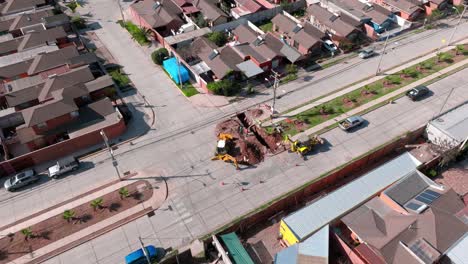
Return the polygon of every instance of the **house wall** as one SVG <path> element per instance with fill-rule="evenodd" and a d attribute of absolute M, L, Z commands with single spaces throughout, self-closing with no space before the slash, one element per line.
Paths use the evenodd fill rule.
<path fill-rule="evenodd" d="M 70 113 L 68 113 L 66 114 L 53 119 L 46 121 L 47 127 L 40 129 L 37 125 L 33 126 L 33 130 L 38 134 L 41 134 L 45 132 L 53 129 L 59 126 L 69 122 L 73 120 L 74 118 L 71 117 Z"/>
<path fill-rule="evenodd" d="M 376 31 L 375 31 L 373 27 L 367 24 L 364 24 L 364 31 L 366 35 L 367 36 L 372 39 L 375 40 L 379 39 L 378 38 L 378 35 Z"/>
<path fill-rule="evenodd" d="M 461 143 L 451 137 L 443 131 L 434 126 L 430 123 L 429 123 L 426 128 L 425 133 L 426 136 L 430 142 L 441 147 L 445 148 L 450 147 L 448 148 L 454 147 L 460 144 Z"/>
<path fill-rule="evenodd" d="M 29 153 L 0 163 L 0 176 L 6 176 L 12 173 L 12 168 L 17 172 L 32 166 L 69 155 L 81 149 L 99 144 L 103 144 L 101 135 L 99 130 L 94 131 L 76 138 L 66 140 Z M 126 126 L 123 117 L 119 122 L 103 129 L 109 139 L 116 138 L 126 131 Z"/>
<path fill-rule="evenodd" d="M 331 236 L 334 242 L 335 242 L 339 245 L 338 247 L 342 252 L 345 256 L 347 256 L 350 262 L 354 264 L 368 264 L 362 260 L 343 240 L 335 233 L 333 232 L 331 232 Z"/>

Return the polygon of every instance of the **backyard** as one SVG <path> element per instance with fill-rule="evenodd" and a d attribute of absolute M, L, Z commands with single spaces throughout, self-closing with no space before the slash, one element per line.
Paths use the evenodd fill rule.
<path fill-rule="evenodd" d="M 420 79 L 435 73 L 455 63 L 463 60 L 468 57 L 468 45 L 458 45 L 455 49 L 445 52 L 440 53 L 436 56 L 420 63 L 393 74 L 389 75 L 384 78 L 359 88 L 325 103 L 319 105 L 284 120 L 279 123 L 285 134 L 295 135 L 323 122 L 334 118 L 346 112 L 399 89 Z M 268 131 L 274 130 L 271 126 Z"/>

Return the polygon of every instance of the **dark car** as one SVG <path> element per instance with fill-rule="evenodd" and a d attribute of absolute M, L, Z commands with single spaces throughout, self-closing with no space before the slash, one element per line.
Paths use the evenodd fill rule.
<path fill-rule="evenodd" d="M 423 86 L 418 86 L 408 91 L 406 94 L 411 100 L 415 101 L 420 99 L 425 96 L 429 93 L 429 89 L 427 87 Z"/>
<path fill-rule="evenodd" d="M 6 180 L 4 184 L 4 188 L 8 191 L 13 191 L 17 190 L 17 189 L 36 182 L 40 179 L 39 175 L 36 175 L 34 171 L 30 169 L 19 173 L 12 177 Z"/>

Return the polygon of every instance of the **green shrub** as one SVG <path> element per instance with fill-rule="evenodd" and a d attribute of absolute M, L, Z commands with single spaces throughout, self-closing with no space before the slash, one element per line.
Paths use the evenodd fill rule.
<path fill-rule="evenodd" d="M 453 55 L 449 53 L 445 52 L 441 52 L 437 54 L 437 58 L 439 62 L 445 62 L 449 63 L 453 62 Z"/>
<path fill-rule="evenodd" d="M 430 169 L 427 173 L 430 178 L 433 178 L 437 176 L 438 174 L 438 172 L 434 169 Z"/>
<path fill-rule="evenodd" d="M 71 23 L 78 29 L 85 29 L 87 27 L 86 24 L 86 20 L 83 18 L 79 16 L 73 16 L 71 19 Z"/>
<path fill-rule="evenodd" d="M 419 74 L 419 73 L 416 69 L 412 68 L 408 68 L 403 70 L 402 69 L 402 73 L 407 77 L 416 78 Z"/>
<path fill-rule="evenodd" d="M 224 33 L 220 32 L 214 32 L 207 35 L 207 38 L 214 43 L 219 47 L 221 47 L 225 45 L 227 41 L 227 37 Z"/>
<path fill-rule="evenodd" d="M 131 34 L 132 38 L 136 41 L 141 45 L 148 44 L 149 42 L 148 37 L 147 39 L 148 32 L 146 29 L 138 27 L 138 26 L 129 21 L 124 22 L 120 20 L 119 19 L 118 23 L 122 26 Z"/>
<path fill-rule="evenodd" d="M 281 80 L 281 83 L 286 83 L 297 79 L 298 78 L 297 74 L 293 73 L 290 73 Z"/>
<path fill-rule="evenodd" d="M 461 45 L 457 45 L 456 48 L 456 55 L 460 54 L 461 52 L 463 55 L 465 48 L 463 44 L 459 44 Z"/>
<path fill-rule="evenodd" d="M 193 18 L 194 23 L 200 27 L 200 28 L 207 27 L 208 25 L 208 24 L 204 18 L 202 14 L 203 13 L 199 13 L 196 17 Z"/>
<path fill-rule="evenodd" d="M 75 13 L 76 11 L 76 9 L 78 6 L 76 2 L 77 1 L 74 1 L 65 5 L 73 12 L 71 13 Z"/>
<path fill-rule="evenodd" d="M 386 77 L 385 78 L 386 81 L 387 79 L 388 83 L 393 84 L 401 84 L 401 80 L 402 81 L 400 76 L 394 75 L 390 75 Z"/>
<path fill-rule="evenodd" d="M 297 67 L 295 64 L 290 64 L 286 65 L 286 72 L 289 74 L 296 74 L 298 72 Z"/>
<path fill-rule="evenodd" d="M 435 64 L 434 63 L 432 60 L 431 61 L 427 61 L 420 63 L 420 67 L 424 69 L 429 70 L 433 68 Z"/>
<path fill-rule="evenodd" d="M 113 70 L 109 71 L 109 74 L 117 85 L 118 86 L 121 88 L 128 86 L 130 84 L 130 80 L 127 75 L 123 73 L 120 69 L 115 69 L 117 70 Z"/>
<path fill-rule="evenodd" d="M 230 96 L 235 95 L 239 90 L 239 86 L 235 83 L 229 79 L 225 79 L 220 81 L 208 83 L 207 88 L 215 94 L 219 95 Z"/>
<path fill-rule="evenodd" d="M 157 50 L 153 52 L 152 51 L 151 57 L 154 63 L 158 65 L 162 65 L 163 62 L 166 57 L 168 57 L 169 54 L 167 49 L 165 48 L 161 48 Z"/>

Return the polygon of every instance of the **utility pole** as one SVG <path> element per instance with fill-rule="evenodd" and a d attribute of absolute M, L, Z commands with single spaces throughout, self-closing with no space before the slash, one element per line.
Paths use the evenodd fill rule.
<path fill-rule="evenodd" d="M 276 95 L 277 89 L 279 85 L 280 80 L 279 79 L 279 73 L 273 70 L 271 70 L 272 74 L 273 79 L 274 77 L 273 92 L 273 102 L 271 107 L 272 117 L 275 113 L 275 111 Z"/>
<path fill-rule="evenodd" d="M 123 10 L 121 5 L 120 0 L 116 0 L 121 14 L 121 17 L 124 24 L 125 22 L 125 20 Z"/>
<path fill-rule="evenodd" d="M 141 248 L 146 259 L 148 264 L 151 264 L 151 261 L 147 251 L 145 247 L 142 239 L 140 235 L 138 238 L 139 238 L 139 243 L 140 241 Z"/>
<path fill-rule="evenodd" d="M 463 17 L 466 11 L 467 7 L 466 3 L 465 5 L 464 3 L 464 8 L 461 14 L 457 23 L 454 28 L 454 29 L 448 41 L 447 42 L 447 46 L 449 46 L 452 40 L 459 25 L 460 24 Z"/>
<path fill-rule="evenodd" d="M 117 166 L 118 166 L 118 163 L 113 154 L 113 150 L 110 147 L 107 136 L 103 130 L 101 130 L 100 133 L 106 145 L 107 150 L 108 150 L 111 157 L 113 167 L 115 168 L 116 172 L 117 175 L 120 181 L 122 181 L 122 179 L 120 175 L 120 173 Z"/>
<path fill-rule="evenodd" d="M 182 91 L 183 87 L 183 83 L 181 77 L 180 66 L 181 68 L 180 63 L 180 61 L 178 57 L 176 56 L 175 55 L 177 62 L 177 69 L 178 71 L 179 83 Z"/>
<path fill-rule="evenodd" d="M 380 74 L 381 70 L 380 68 L 383 57 L 383 56 L 385 53 L 388 41 L 390 34 L 387 34 L 386 39 L 384 45 L 383 51 L 381 53 L 378 65 L 377 64 L 376 74 L 375 74 L 376 76 Z M 386 30 L 385 33 L 388 33 Z"/>

